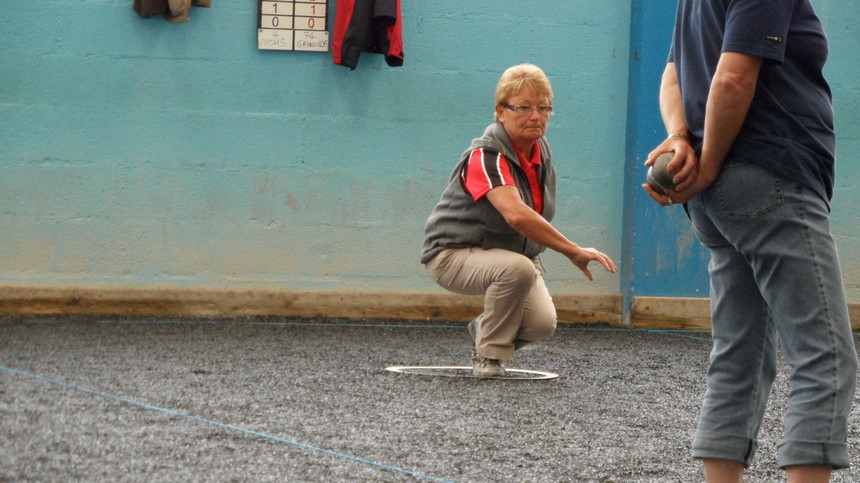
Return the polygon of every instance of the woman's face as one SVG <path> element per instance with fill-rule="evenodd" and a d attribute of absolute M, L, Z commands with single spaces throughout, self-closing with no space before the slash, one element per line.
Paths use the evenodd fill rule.
<path fill-rule="evenodd" d="M 520 91 L 510 98 L 507 104 L 497 105 L 496 110 L 499 119 L 512 142 L 516 147 L 530 145 L 545 134 L 548 122 L 549 112 L 541 113 L 537 108 L 541 106 L 552 106 L 545 97 L 539 97 L 530 86 L 526 85 Z M 509 106 L 519 106 L 516 110 L 512 110 Z M 525 109 L 520 106 L 529 106 L 530 110 Z"/>

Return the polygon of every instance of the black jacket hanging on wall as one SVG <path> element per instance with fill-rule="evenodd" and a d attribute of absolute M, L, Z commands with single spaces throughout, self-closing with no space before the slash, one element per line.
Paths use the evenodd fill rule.
<path fill-rule="evenodd" d="M 400 0 L 338 0 L 336 6 L 334 32 L 332 44 L 333 63 L 356 69 L 361 51 L 383 54 L 388 65 L 394 67 L 403 65 L 402 25 Z"/>

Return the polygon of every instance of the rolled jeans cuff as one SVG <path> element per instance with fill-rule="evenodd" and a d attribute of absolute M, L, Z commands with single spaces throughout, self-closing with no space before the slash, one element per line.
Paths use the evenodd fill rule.
<path fill-rule="evenodd" d="M 742 463 L 745 467 L 749 467 L 758 448 L 758 443 L 750 438 L 724 434 L 698 431 L 694 438 L 692 445 L 692 457 L 702 459 L 716 459 L 732 461 Z"/>
<path fill-rule="evenodd" d="M 842 442 L 784 441 L 780 441 L 777 446 L 777 463 L 780 468 L 801 465 L 819 465 L 830 466 L 834 469 L 848 468 L 850 465 L 847 444 Z"/>

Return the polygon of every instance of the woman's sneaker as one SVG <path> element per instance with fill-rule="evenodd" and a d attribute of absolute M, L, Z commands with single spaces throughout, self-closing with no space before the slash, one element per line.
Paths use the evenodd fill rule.
<path fill-rule="evenodd" d="M 469 334 L 472 344 L 472 350 L 474 351 L 477 346 L 477 325 L 482 315 L 479 315 L 473 319 L 467 326 Z"/>
<path fill-rule="evenodd" d="M 483 378 L 492 377 L 502 377 L 505 375 L 505 371 L 499 360 L 486 358 L 481 356 L 476 352 L 473 352 L 471 357 L 474 376 Z"/>

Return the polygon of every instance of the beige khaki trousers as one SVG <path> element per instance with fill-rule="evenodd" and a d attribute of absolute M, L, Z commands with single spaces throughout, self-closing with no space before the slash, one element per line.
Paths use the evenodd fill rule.
<path fill-rule="evenodd" d="M 476 344 L 478 353 L 485 358 L 507 361 L 511 360 L 515 349 L 527 343 L 548 339 L 556 328 L 556 310 L 542 276 L 542 265 L 522 255 L 503 249 L 485 249 L 474 248 L 448 249 L 441 252 L 426 264 L 427 272 L 440 286 L 455 293 L 484 296 L 484 309 L 477 328 Z"/>

